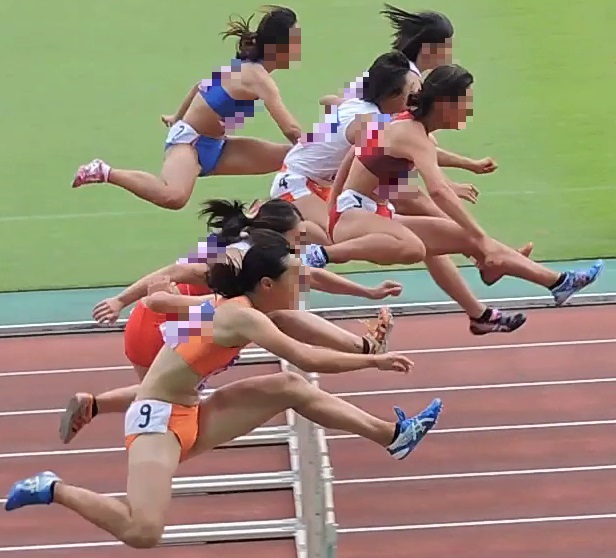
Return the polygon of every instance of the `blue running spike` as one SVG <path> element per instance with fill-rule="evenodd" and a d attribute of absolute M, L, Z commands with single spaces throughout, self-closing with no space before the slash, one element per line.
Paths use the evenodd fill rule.
<path fill-rule="evenodd" d="M 604 269 L 604 264 L 603 260 L 597 260 L 590 268 L 585 270 L 571 271 L 566 272 L 564 281 L 557 287 L 551 291 L 557 306 L 561 306 L 574 295 L 588 286 L 594 283 Z"/>
<path fill-rule="evenodd" d="M 399 407 L 393 407 L 398 419 L 399 433 L 387 450 L 395 459 L 402 460 L 408 456 L 422 440 L 425 436 L 436 424 L 443 407 L 442 401 L 437 398 L 432 401 L 429 406 L 413 418 L 407 418 L 404 412 Z"/>
<path fill-rule="evenodd" d="M 5 505 L 5 511 L 11 511 L 23 507 L 31 505 L 51 504 L 53 500 L 53 488 L 56 482 L 61 480 L 56 474 L 50 471 L 46 471 L 36 475 L 14 483 L 9 492 L 7 498 Z"/>

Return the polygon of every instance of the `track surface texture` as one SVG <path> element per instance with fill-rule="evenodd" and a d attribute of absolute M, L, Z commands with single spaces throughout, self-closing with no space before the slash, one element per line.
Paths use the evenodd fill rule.
<path fill-rule="evenodd" d="M 438 395 L 445 402 L 439 425 L 406 461 L 397 462 L 371 443 L 340 432 L 327 432 L 336 479 L 335 498 L 340 558 L 407 558 L 437 555 L 461 558 L 578 558 L 582 556 L 613 558 L 616 547 L 616 406 L 616 306 L 531 310 L 527 325 L 515 334 L 474 337 L 468 332 L 465 318 L 461 314 L 397 318 L 391 348 L 411 354 L 416 368 L 410 377 L 371 370 L 335 376 L 321 375 L 321 386 L 376 414 L 392 418 L 394 404 L 413 414 Z M 4 493 L 15 479 L 49 468 L 73 483 L 104 492 L 125 491 L 126 468 L 121 415 L 99 417 L 67 447 L 57 437 L 59 411 L 74 391 L 91 390 L 95 392 L 132 383 L 134 376 L 124 360 L 120 334 L 0 339 L 0 483 Z M 0 512 L 2 528 L 0 552 L 17 557 L 130 557 L 138 552 L 124 547 L 93 546 L 69 549 L 23 548 L 28 546 L 109 541 L 111 537 L 62 508 L 35 507 L 10 513 Z M 174 498 L 167 524 L 283 519 L 294 515 L 291 490 Z M 222 449 L 182 465 L 177 476 L 211 475 L 289 470 L 288 447 Z M 248 555 L 290 558 L 296 553 L 293 541 L 270 541 L 152 549 L 148 556 L 240 558 Z M 218 383 L 279 369 L 273 365 L 240 366 L 222 375 Z M 342 322 L 343 326 L 359 333 L 363 327 L 356 322 Z M 271 424 L 285 424 L 282 416 Z"/>

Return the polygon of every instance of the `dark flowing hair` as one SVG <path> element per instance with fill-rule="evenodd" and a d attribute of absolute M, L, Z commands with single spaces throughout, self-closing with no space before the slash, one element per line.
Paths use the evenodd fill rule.
<path fill-rule="evenodd" d="M 473 75 L 467 69 L 455 64 L 450 64 L 437 67 L 431 71 L 423 82 L 422 89 L 417 93 L 410 95 L 407 103 L 411 112 L 415 118 L 420 119 L 428 115 L 432 109 L 436 101 L 440 99 L 444 99 L 455 101 L 464 96 L 474 81 Z"/>
<path fill-rule="evenodd" d="M 432 11 L 425 11 L 414 13 L 410 13 L 386 3 L 380 13 L 388 19 L 394 30 L 392 48 L 403 52 L 409 60 L 415 63 L 421 49 L 424 44 L 442 43 L 453 36 L 454 30 L 452 23 L 444 14 Z"/>
<path fill-rule="evenodd" d="M 236 37 L 238 41 L 236 57 L 242 60 L 256 61 L 264 59 L 265 45 L 288 45 L 290 40 L 290 31 L 297 22 L 297 16 L 292 9 L 280 6 L 269 5 L 262 8 L 263 16 L 256 30 L 252 31 L 250 25 L 254 17 L 254 13 L 248 19 L 238 16 L 229 18 L 226 31 L 221 33 L 224 40 L 230 37 Z"/>
<path fill-rule="evenodd" d="M 215 263 L 210 266 L 206 275 L 207 284 L 213 292 L 227 299 L 246 295 L 254 291 L 263 278 L 279 279 L 281 275 L 285 273 L 288 268 L 289 257 L 292 252 L 291 247 L 285 238 L 279 233 L 269 230 L 256 229 L 250 232 L 249 239 L 251 246 L 239 262 L 228 256 L 226 262 Z"/>
<path fill-rule="evenodd" d="M 226 244 L 231 244 L 239 241 L 243 232 L 250 232 L 256 229 L 266 229 L 284 234 L 296 227 L 299 222 L 303 221 L 303 216 L 296 206 L 282 199 L 272 199 L 260 206 L 254 217 L 249 217 L 246 213 L 244 204 L 238 200 L 230 201 L 219 199 L 205 201 L 199 213 L 199 218 L 205 218 L 209 229 L 218 229 L 217 236 Z"/>

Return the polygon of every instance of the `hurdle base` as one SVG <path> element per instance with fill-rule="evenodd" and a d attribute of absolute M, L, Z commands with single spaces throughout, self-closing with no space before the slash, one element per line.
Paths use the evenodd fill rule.
<path fill-rule="evenodd" d="M 298 525 L 297 519 L 279 520 L 203 524 L 170 526 L 166 528 L 162 538 L 161 546 L 194 545 L 213 543 L 253 541 L 280 539 L 293 539 Z"/>

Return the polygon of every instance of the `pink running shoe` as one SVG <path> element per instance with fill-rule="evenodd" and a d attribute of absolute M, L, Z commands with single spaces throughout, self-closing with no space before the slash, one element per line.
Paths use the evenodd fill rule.
<path fill-rule="evenodd" d="M 76 188 L 86 184 L 105 183 L 108 181 L 110 170 L 110 166 L 100 159 L 96 159 L 87 164 L 80 166 L 72 182 L 72 187 Z"/>

